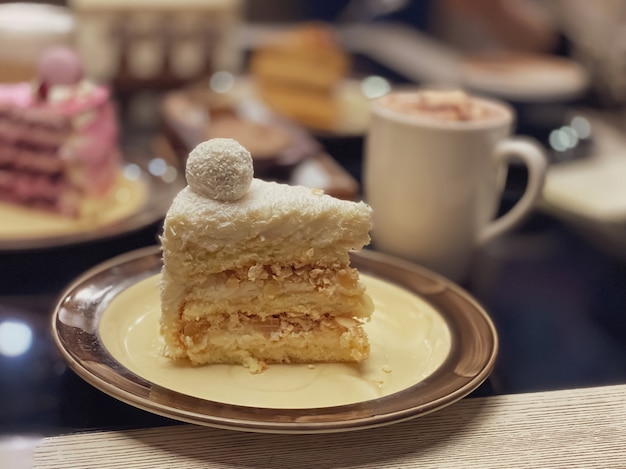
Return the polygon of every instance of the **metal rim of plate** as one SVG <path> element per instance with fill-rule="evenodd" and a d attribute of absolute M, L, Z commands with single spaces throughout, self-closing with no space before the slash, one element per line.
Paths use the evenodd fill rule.
<path fill-rule="evenodd" d="M 487 379 L 494 367 L 498 349 L 497 332 L 488 314 L 472 296 L 453 282 L 417 265 L 374 251 L 366 250 L 352 255 L 352 264 L 363 273 L 388 281 L 411 291 L 430 303 L 445 320 L 450 330 L 452 343 L 451 349 L 443 364 L 424 380 L 396 393 L 381 398 L 350 404 L 330 407 L 289 409 L 257 408 L 220 403 L 186 395 L 156 385 L 130 371 L 111 356 L 99 339 L 98 328 L 100 318 L 114 297 L 137 282 L 161 271 L 161 256 L 159 246 L 154 246 L 126 253 L 91 269 L 75 280 L 61 296 L 52 316 L 52 331 L 55 342 L 71 369 L 87 382 L 118 400 L 158 415 L 189 423 L 226 429 L 270 433 L 309 433 L 338 432 L 377 427 L 425 415 L 457 402 L 474 390 Z"/>
<path fill-rule="evenodd" d="M 137 231 L 161 220 L 164 216 L 174 197 L 184 186 L 184 179 L 180 173 L 172 182 L 166 182 L 161 178 L 153 175 L 142 168 L 140 178 L 146 183 L 148 192 L 146 203 L 131 215 L 114 222 L 74 233 L 28 238 L 20 238 L 0 239 L 0 252 L 15 251 L 31 251 L 77 245 L 112 238 Z M 135 164 L 141 168 L 139 164 L 129 159 L 128 164 Z"/>

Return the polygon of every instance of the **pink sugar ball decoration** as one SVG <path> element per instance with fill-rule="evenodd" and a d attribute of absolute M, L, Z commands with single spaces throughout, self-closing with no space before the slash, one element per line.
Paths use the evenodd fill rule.
<path fill-rule="evenodd" d="M 38 93 L 40 98 L 46 99 L 48 90 L 51 86 L 62 85 L 71 85 L 79 83 L 83 76 L 83 68 L 82 63 L 77 53 L 73 50 L 67 47 L 55 47 L 46 51 L 42 56 L 38 64 L 38 72 L 39 86 Z"/>

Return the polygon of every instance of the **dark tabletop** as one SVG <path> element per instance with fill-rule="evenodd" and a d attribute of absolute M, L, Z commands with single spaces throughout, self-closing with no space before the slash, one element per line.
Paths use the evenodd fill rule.
<path fill-rule="evenodd" d="M 626 383 L 626 264 L 617 258 L 600 250 L 555 219 L 537 213 L 521 228 L 484 249 L 477 258 L 469 281 L 464 285 L 483 305 L 494 320 L 500 338 L 500 350 L 494 373 L 470 396 L 526 392 Z M 61 290 L 47 291 L 41 293 L 5 294 L 0 297 L 0 324 L 15 323 L 27 324 L 33 335 L 32 346 L 21 356 L 0 356 L 0 433 L 23 433 L 54 434 L 62 432 L 100 428 L 125 428 L 168 424 L 173 422 L 126 405 L 90 386 L 68 368 L 55 347 L 50 332 L 50 315 Z M 130 250 L 142 245 L 153 244 L 158 227 L 152 227 L 114 243 L 117 249 L 102 249 L 102 257 L 106 258 L 118 251 Z M 65 264 L 66 277 L 83 267 Z M 96 264 L 98 256 L 93 256 L 88 261 Z"/>

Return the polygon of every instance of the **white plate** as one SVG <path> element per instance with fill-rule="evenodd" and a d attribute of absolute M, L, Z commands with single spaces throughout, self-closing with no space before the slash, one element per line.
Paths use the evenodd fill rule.
<path fill-rule="evenodd" d="M 550 102 L 565 101 L 578 98 L 585 92 L 589 84 L 589 77 L 587 71 L 575 61 L 561 57 L 541 54 L 513 53 L 499 52 L 466 57 L 461 63 L 461 75 L 463 83 L 469 89 L 520 102 Z"/>
<path fill-rule="evenodd" d="M 84 379 L 110 395 L 130 404 L 157 414 L 192 423 L 246 431 L 307 433 L 350 430 L 373 427 L 423 415 L 456 402 L 480 385 L 492 371 L 497 351 L 497 335 L 489 316 L 467 293 L 446 279 L 413 265 L 375 252 L 365 251 L 353 256 L 353 265 L 360 270 L 376 308 L 372 321 L 366 327 L 372 346 L 371 357 L 363 364 L 271 365 L 264 373 L 254 375 L 241 366 L 219 365 L 196 367 L 163 358 L 158 328 L 160 310 L 158 282 L 161 263 L 158 248 L 148 248 L 121 256 L 88 272 L 67 289 L 53 316 L 54 338 L 70 366 Z"/>

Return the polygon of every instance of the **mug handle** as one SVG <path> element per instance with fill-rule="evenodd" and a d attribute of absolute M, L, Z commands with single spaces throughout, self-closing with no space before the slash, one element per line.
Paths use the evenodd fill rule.
<path fill-rule="evenodd" d="M 496 158 L 498 162 L 502 161 L 507 164 L 514 159 L 521 159 L 528 169 L 528 180 L 524 194 L 508 212 L 488 224 L 479 232 L 477 240 L 479 245 L 483 245 L 507 231 L 515 227 L 530 212 L 541 195 L 547 170 L 547 159 L 543 150 L 539 145 L 526 140 L 513 138 L 502 141 L 496 148 Z"/>

